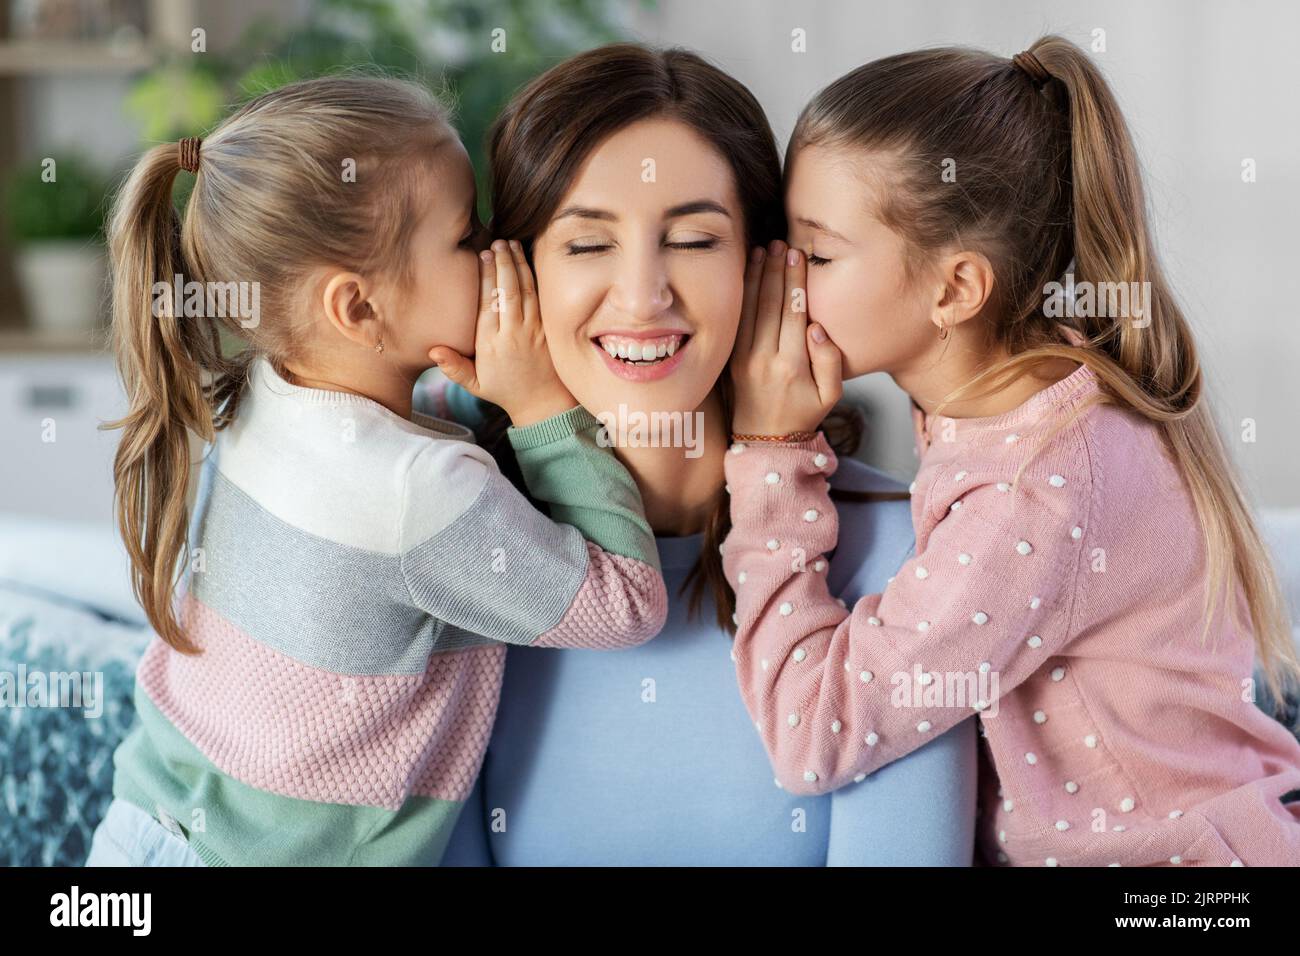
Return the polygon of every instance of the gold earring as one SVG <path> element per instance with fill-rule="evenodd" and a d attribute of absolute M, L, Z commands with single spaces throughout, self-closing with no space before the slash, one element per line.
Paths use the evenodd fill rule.
<path fill-rule="evenodd" d="M 374 348 L 374 350 L 377 354 L 381 354 L 384 350 L 384 346 L 381 337 L 378 342 Z"/>
<path fill-rule="evenodd" d="M 939 332 L 938 336 L 939 340 L 945 340 L 948 336 L 949 332 L 949 328 L 946 324 L 940 323 Z"/>

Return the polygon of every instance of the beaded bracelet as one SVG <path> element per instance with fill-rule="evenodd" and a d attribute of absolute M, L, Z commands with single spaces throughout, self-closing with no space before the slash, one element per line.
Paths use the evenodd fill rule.
<path fill-rule="evenodd" d="M 732 442 L 803 442 L 810 441 L 816 438 L 817 432 L 796 432 L 784 435 L 732 434 Z"/>

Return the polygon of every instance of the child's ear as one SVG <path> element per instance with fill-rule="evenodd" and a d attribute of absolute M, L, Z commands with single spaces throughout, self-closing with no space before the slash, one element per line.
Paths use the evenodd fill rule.
<path fill-rule="evenodd" d="M 940 274 L 941 287 L 934 312 L 933 320 L 936 326 L 955 326 L 980 314 L 992 295 L 995 279 L 993 267 L 987 258 L 981 253 L 969 250 L 961 250 L 947 255 L 940 262 Z"/>
<path fill-rule="evenodd" d="M 354 272 L 338 272 L 330 275 L 324 283 L 322 304 L 326 318 L 332 327 L 349 340 L 367 348 L 373 348 L 380 340 L 382 332 L 377 311 L 372 302 L 373 289 L 366 278 Z"/>

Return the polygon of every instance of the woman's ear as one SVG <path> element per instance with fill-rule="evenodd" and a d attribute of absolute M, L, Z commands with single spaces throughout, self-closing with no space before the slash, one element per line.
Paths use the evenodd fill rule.
<path fill-rule="evenodd" d="M 351 272 L 336 272 L 329 276 L 324 284 L 322 305 L 329 324 L 347 339 L 359 345 L 373 349 L 381 340 L 382 332 L 379 314 L 372 301 L 373 290 L 369 282 L 361 275 Z"/>
<path fill-rule="evenodd" d="M 952 328 L 980 314 L 992 294 L 995 279 L 993 267 L 983 254 L 968 250 L 960 250 L 944 257 L 940 263 L 939 279 L 941 284 L 932 318 L 938 328 Z"/>

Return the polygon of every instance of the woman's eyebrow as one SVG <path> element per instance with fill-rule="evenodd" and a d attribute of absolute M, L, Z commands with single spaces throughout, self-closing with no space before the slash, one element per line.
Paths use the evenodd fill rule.
<path fill-rule="evenodd" d="M 800 224 L 821 232 L 831 237 L 847 242 L 849 241 L 846 237 L 815 220 L 801 217 L 795 220 Z"/>
<path fill-rule="evenodd" d="M 698 213 L 716 213 L 730 218 L 730 214 L 724 206 L 713 200 L 699 199 L 673 206 L 665 211 L 664 218 L 671 219 Z M 560 210 L 553 218 L 557 220 L 569 217 L 613 222 L 618 220 L 618 216 L 611 211 L 583 206 L 569 206 Z"/>

